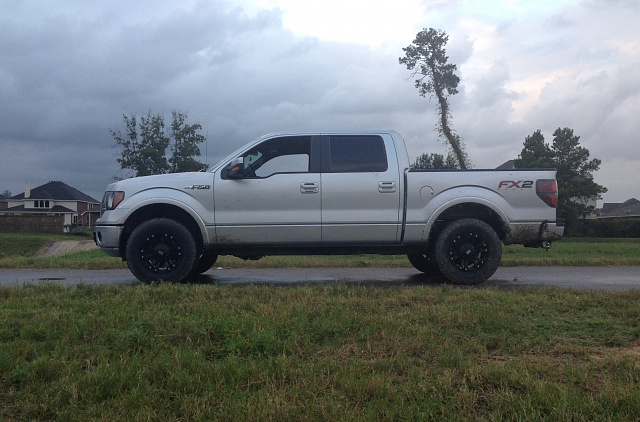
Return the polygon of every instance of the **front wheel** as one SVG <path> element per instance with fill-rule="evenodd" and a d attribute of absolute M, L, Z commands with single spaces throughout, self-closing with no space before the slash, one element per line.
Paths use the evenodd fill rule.
<path fill-rule="evenodd" d="M 182 281 L 190 275 L 196 263 L 197 248 L 193 237 L 186 227 L 174 220 L 163 218 L 156 218 L 140 224 L 131 234 L 127 242 L 126 252 L 127 264 L 135 277 L 144 282 L 157 282 L 161 281 L 178 282 Z"/>
<path fill-rule="evenodd" d="M 442 230 L 435 244 L 434 256 L 435 262 L 444 277 L 455 284 L 477 284 L 486 280 L 494 274 L 500 264 L 502 255 L 502 246 L 499 238 L 491 226 L 481 220 L 469 218 L 453 221 Z"/>

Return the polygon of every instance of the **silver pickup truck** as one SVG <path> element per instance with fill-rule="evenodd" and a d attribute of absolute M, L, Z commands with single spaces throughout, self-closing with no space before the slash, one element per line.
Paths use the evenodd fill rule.
<path fill-rule="evenodd" d="M 412 170 L 403 138 L 393 130 L 372 132 L 308 133 L 282 133 L 266 135 L 255 140 L 204 172 L 168 174 L 128 179 L 109 184 L 103 197 L 101 218 L 96 221 L 93 240 L 109 255 L 122 257 L 136 277 L 145 282 L 187 280 L 210 269 L 219 255 L 233 255 L 247 260 L 269 255 L 351 254 L 406 254 L 416 270 L 440 275 L 456 284 L 476 284 L 488 279 L 500 264 L 503 244 L 522 244 L 528 247 L 541 247 L 561 238 L 564 229 L 556 221 L 557 184 L 554 170 Z"/>

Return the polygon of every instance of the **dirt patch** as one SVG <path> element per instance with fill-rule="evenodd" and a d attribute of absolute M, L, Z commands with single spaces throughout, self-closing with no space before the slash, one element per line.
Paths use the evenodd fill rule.
<path fill-rule="evenodd" d="M 96 249 L 97 247 L 92 240 L 86 240 L 78 241 L 72 240 L 70 241 L 57 241 L 50 245 L 42 247 L 36 254 L 36 257 L 45 257 L 62 256 Z"/>

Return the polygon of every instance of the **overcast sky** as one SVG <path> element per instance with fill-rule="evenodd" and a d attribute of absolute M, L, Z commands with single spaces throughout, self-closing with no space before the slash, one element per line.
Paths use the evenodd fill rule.
<path fill-rule="evenodd" d="M 493 168 L 518 155 L 525 137 L 540 128 L 549 143 L 557 127 L 571 127 L 594 158 L 603 160 L 595 180 L 609 189 L 604 202 L 621 202 L 632 197 L 640 198 L 638 179 L 640 161 L 640 0 L 267 0 L 112 0 L 108 1 L 64 0 L 51 1 L 1 0 L 0 5 L 0 192 L 23 193 L 27 182 L 33 188 L 54 179 L 62 181 L 98 199 L 114 177 L 127 177 L 116 162 L 118 151 L 108 129 L 124 129 L 122 114 L 169 113 L 175 109 L 187 114 L 189 123 L 200 123 L 207 138 L 206 160 L 211 164 L 262 133 L 289 130 L 395 129 L 406 138 L 411 159 L 424 152 L 446 153 L 445 144 L 434 134 L 436 103 L 419 96 L 407 69 L 397 63 L 402 51 L 423 27 L 442 29 L 450 35 L 447 51 L 461 78 L 460 93 L 451 98 L 452 121 L 475 168 Z"/>

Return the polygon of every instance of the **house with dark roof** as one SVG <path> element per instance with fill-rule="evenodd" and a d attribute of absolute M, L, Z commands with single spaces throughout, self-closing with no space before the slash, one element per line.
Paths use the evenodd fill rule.
<path fill-rule="evenodd" d="M 635 198 L 632 198 L 622 203 L 604 203 L 602 208 L 598 217 L 600 219 L 625 218 L 640 218 L 640 201 Z"/>
<path fill-rule="evenodd" d="M 51 181 L 45 184 L 32 189 L 27 187 L 23 193 L 4 200 L 7 204 L 0 209 L 0 213 L 6 215 L 64 215 L 64 226 L 93 227 L 96 219 L 100 217 L 100 202 L 76 189 L 60 181 Z"/>

